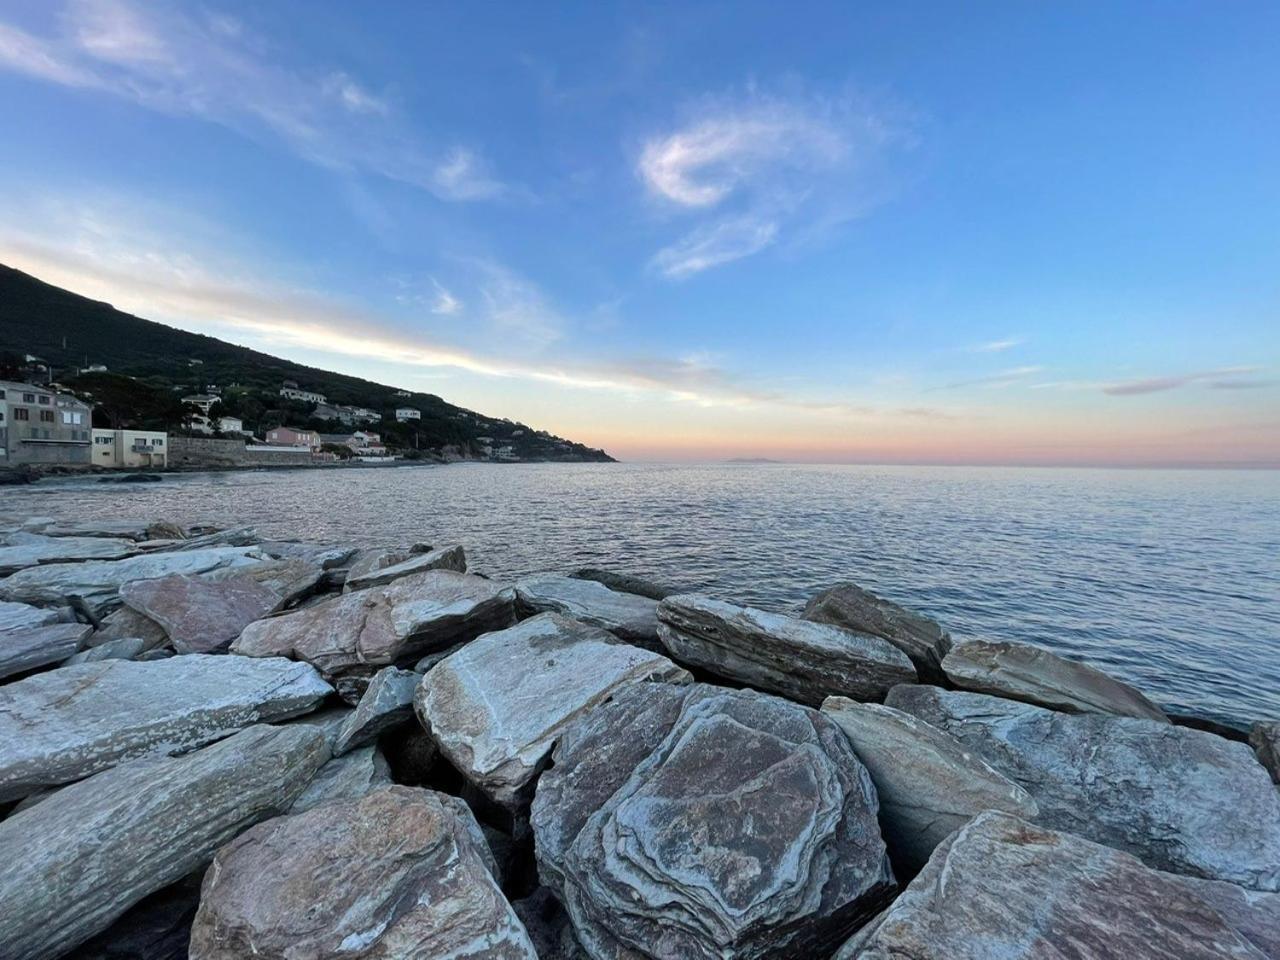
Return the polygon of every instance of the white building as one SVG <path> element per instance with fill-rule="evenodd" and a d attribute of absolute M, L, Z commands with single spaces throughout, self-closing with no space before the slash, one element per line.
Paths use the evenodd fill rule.
<path fill-rule="evenodd" d="M 134 468 L 138 467 L 153 468 L 164 468 L 167 464 L 167 433 L 160 431 L 92 429 L 92 463 L 97 466 Z"/>
<path fill-rule="evenodd" d="M 279 395 L 288 399 L 306 402 L 321 404 L 326 403 L 326 396 L 323 394 L 309 391 L 290 386 L 282 386 L 279 391 Z"/>
<path fill-rule="evenodd" d="M 195 394 L 182 397 L 181 400 L 184 404 L 189 404 L 200 409 L 201 413 L 207 416 L 212 405 L 216 402 L 220 402 L 220 398 L 216 396 L 208 394 Z"/>
<path fill-rule="evenodd" d="M 401 423 L 421 419 L 421 413 L 417 408 L 404 407 L 400 407 L 395 410 L 395 417 L 397 421 Z"/>
<path fill-rule="evenodd" d="M 196 415 L 191 418 L 190 425 L 190 432 L 205 435 L 211 435 L 219 430 L 225 434 L 244 434 L 243 423 L 242 419 L 228 416 L 212 419 L 204 415 Z"/>

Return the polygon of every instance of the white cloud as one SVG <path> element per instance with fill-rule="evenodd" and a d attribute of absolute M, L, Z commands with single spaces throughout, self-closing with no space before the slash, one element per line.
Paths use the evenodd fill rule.
<path fill-rule="evenodd" d="M 483 161 L 471 150 L 455 147 L 436 165 L 432 174 L 433 192 L 447 199 L 464 200 L 489 199 L 501 195 L 505 190 L 505 186 L 490 176 Z"/>
<path fill-rule="evenodd" d="M 329 95 L 336 98 L 347 110 L 356 113 L 376 114 L 382 116 L 388 116 L 390 109 L 387 103 L 364 89 L 344 72 L 333 73 L 325 82 L 324 89 Z"/>
<path fill-rule="evenodd" d="M 1003 339 L 985 342 L 965 348 L 967 353 L 992 353 L 1005 351 L 1025 343 L 1025 338 L 1011 337 Z"/>
<path fill-rule="evenodd" d="M 987 388 L 1005 388 L 1023 384 L 1031 377 L 1044 371 L 1045 367 L 1038 365 L 1026 365 L 1017 367 L 1005 369 L 994 374 L 948 383 L 942 389 L 956 389 L 966 387 L 977 386 Z"/>
<path fill-rule="evenodd" d="M 653 259 L 652 266 L 668 278 L 679 279 L 756 253 L 773 243 L 778 233 L 778 225 L 771 221 L 759 221 L 749 216 L 730 220 L 723 220 L 695 230 L 674 244 L 659 251 Z"/>
<path fill-rule="evenodd" d="M 431 303 L 430 310 L 433 314 L 449 316 L 454 315 L 461 311 L 463 304 L 452 293 L 433 277 L 431 280 L 435 293 Z"/>

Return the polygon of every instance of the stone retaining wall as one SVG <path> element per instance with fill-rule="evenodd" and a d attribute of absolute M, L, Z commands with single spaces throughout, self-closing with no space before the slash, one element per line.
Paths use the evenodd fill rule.
<path fill-rule="evenodd" d="M 191 437 L 171 436 L 169 440 L 169 466 L 174 467 L 208 467 L 258 465 L 264 466 L 308 464 L 312 462 L 310 450 L 286 450 L 274 449 L 269 452 L 249 451 L 242 439 L 220 439 L 204 437 Z"/>

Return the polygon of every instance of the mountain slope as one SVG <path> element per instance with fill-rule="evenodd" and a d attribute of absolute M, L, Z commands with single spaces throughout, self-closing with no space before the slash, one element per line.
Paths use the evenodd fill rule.
<path fill-rule="evenodd" d="M 485 448 L 511 447 L 511 458 L 527 460 L 611 461 L 606 453 L 506 420 L 493 418 L 449 404 L 436 395 L 412 392 L 407 397 L 390 386 L 311 367 L 140 318 L 41 281 L 13 268 L 0 265 L 0 351 L 18 355 L 33 354 L 51 366 L 58 381 L 97 393 L 104 378 L 93 374 L 77 379 L 75 372 L 87 365 L 105 365 L 111 374 L 135 378 L 144 387 L 176 395 L 216 384 L 224 390 L 226 413 L 241 416 L 258 429 L 283 424 L 339 430 L 337 423 L 314 420 L 314 405 L 286 401 L 277 394 L 283 380 L 294 380 L 300 388 L 325 395 L 330 403 L 369 407 L 388 418 L 372 428 L 383 432 L 389 441 L 406 449 L 426 450 L 452 446 L 472 455 L 481 455 Z M 399 405 L 420 409 L 422 421 L 397 425 L 391 415 Z"/>

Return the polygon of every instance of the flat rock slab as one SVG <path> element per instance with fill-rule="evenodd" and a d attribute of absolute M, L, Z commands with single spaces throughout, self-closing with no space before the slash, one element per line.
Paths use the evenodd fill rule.
<path fill-rule="evenodd" d="M 958 740 L 910 714 L 879 704 L 858 703 L 845 698 L 831 697 L 821 707 L 848 736 L 858 756 L 870 774 L 880 800 L 879 819 L 893 862 L 912 873 L 921 869 L 933 851 L 947 836 L 985 810 L 995 810 L 1034 820 L 1040 810 L 1030 794 L 962 746 Z"/>
<path fill-rule="evenodd" d="M 194 575 L 225 567 L 247 566 L 261 561 L 264 557 L 251 547 L 221 547 L 187 552 L 147 554 L 121 560 L 43 565 L 22 570 L 0 582 L 0 598 L 39 605 L 60 604 L 71 596 L 78 596 L 100 610 L 117 601 L 120 588 L 126 583 L 177 574 Z"/>
<path fill-rule="evenodd" d="M 336 597 L 248 625 L 232 646 L 231 651 L 249 656 L 285 656 L 310 662 L 329 677 L 351 674 L 369 676 L 385 665 L 411 663 L 428 653 L 469 640 L 482 633 L 508 626 L 514 621 L 514 589 L 481 577 L 449 571 L 437 570 L 401 578 L 386 585 Z"/>
<path fill-rule="evenodd" d="M 1246 745 L 1200 731 L 1146 720 L 1090 714 L 1073 715 L 980 694 L 920 686 L 902 686 L 891 691 L 886 703 L 916 716 L 951 735 L 1029 793 L 1040 807 L 1039 823 L 1126 851 L 1157 869 L 1236 883 L 1253 890 L 1280 891 L 1280 795 Z"/>
<path fill-rule="evenodd" d="M 0 601 L 0 634 L 12 630 L 31 628 L 59 621 L 59 615 L 57 611 L 28 604 L 8 601 Z"/>
<path fill-rule="evenodd" d="M 224 651 L 248 624 L 269 614 L 279 603 L 280 597 L 275 590 L 247 576 L 236 576 L 214 581 L 188 576 L 177 575 L 125 583 L 120 589 L 120 596 L 126 605 L 162 626 L 178 654 Z"/>
<path fill-rule="evenodd" d="M 115 560 L 134 555 L 138 547 L 132 540 L 91 537 L 51 537 L 25 532 L 7 534 L 0 543 L 0 576 L 6 576 L 18 570 L 41 564 L 74 562 L 90 560 Z"/>
<path fill-rule="evenodd" d="M 596 568 L 581 568 L 569 574 L 573 578 L 598 582 L 614 591 L 636 595 L 659 601 L 669 596 L 691 591 L 627 573 Z"/>
<path fill-rule="evenodd" d="M 162 626 L 149 618 L 126 606 L 120 606 L 100 621 L 100 627 L 88 638 L 87 645 L 92 647 L 123 638 L 136 637 L 143 639 L 149 650 L 169 643 L 168 633 Z"/>
<path fill-rule="evenodd" d="M 273 610 L 283 609 L 314 593 L 324 574 L 322 567 L 316 563 L 300 559 L 270 559 L 246 568 L 226 568 L 199 575 L 202 580 L 217 582 L 232 579 L 250 579 L 272 590 L 279 597 Z"/>
<path fill-rule="evenodd" d="M 91 625 L 75 623 L 50 623 L 42 626 L 7 631 L 0 634 L 0 679 L 16 675 L 44 666 L 61 662 L 81 650 L 93 629 Z"/>
<path fill-rule="evenodd" d="M 392 783 L 390 768 L 385 758 L 375 745 L 370 744 L 333 759 L 324 765 L 294 802 L 289 812 L 297 814 L 332 801 L 357 799 Z"/>
<path fill-rule="evenodd" d="M 1096 713 L 1143 718 L 1163 723 L 1170 722 L 1165 713 L 1137 690 L 1088 665 L 1065 659 L 1039 647 L 1011 642 L 970 641 L 953 648 L 942 661 L 942 669 L 951 684 L 958 688 L 1026 702 L 1070 713 Z"/>
<path fill-rule="evenodd" d="M 539 780 L 531 814 L 540 879 L 565 903 L 582 947 L 596 960 L 632 958 L 825 957 L 886 901 L 895 887 L 876 819 L 877 802 L 873 783 L 838 726 L 819 712 L 752 691 L 652 683 L 630 685 L 571 725 L 562 735 L 551 766 Z"/>
<path fill-rule="evenodd" d="M 962 828 L 938 848 L 930 862 L 877 922 L 840 950 L 835 960 L 1062 960 L 1131 960 L 1135 958 L 1175 958 L 1186 960 L 1265 960 L 1265 956 L 1219 913 L 1166 874 L 1146 868 L 1135 858 L 1067 833 L 1055 832 L 1007 815 L 989 811 Z"/>
<path fill-rule="evenodd" d="M 689 674 L 662 655 L 620 642 L 606 631 L 556 614 L 541 614 L 508 629 L 483 635 L 436 665 L 422 679 L 416 703 L 419 718 L 446 757 L 481 793 L 513 815 L 523 814 L 536 779 L 565 725 L 627 685 L 650 680 L 688 682 Z"/>
<path fill-rule="evenodd" d="M 516 582 L 517 600 L 522 609 L 531 613 L 555 612 L 607 630 L 625 641 L 659 652 L 664 652 L 658 637 L 657 601 L 645 597 L 619 592 L 593 580 L 554 575 L 540 575 Z"/>
<path fill-rule="evenodd" d="M 1274 782 L 1280 785 L 1280 721 L 1256 722 L 1250 732 L 1249 741 L 1259 761 L 1267 770 Z"/>
<path fill-rule="evenodd" d="M 345 583 L 344 590 L 351 591 L 387 584 L 402 577 L 439 569 L 465 573 L 467 568 L 465 553 L 462 546 L 450 546 L 411 556 L 398 562 L 365 571 L 352 570 Z"/>
<path fill-rule="evenodd" d="M 1270 960 L 1280 959 L 1280 894 L 1247 890 L 1235 884 L 1165 873 L 1161 874 L 1200 899 L 1217 911 L 1228 924 L 1261 951 Z"/>
<path fill-rule="evenodd" d="M 147 643 L 143 638 L 133 637 L 126 637 L 113 640 L 82 650 L 70 657 L 64 662 L 64 666 L 72 666 L 77 664 L 116 659 L 133 660 L 147 652 Z"/>
<path fill-rule="evenodd" d="M 658 607 L 660 639 L 674 658 L 760 690 L 777 694 L 816 707 L 828 696 L 843 696 L 862 701 L 880 701 L 895 684 L 916 682 L 916 672 L 907 656 L 887 641 L 827 624 L 812 622 L 691 594 L 665 598 Z"/>
<path fill-rule="evenodd" d="M 324 570 L 345 566 L 351 563 L 359 551 L 355 545 L 327 544 L 302 541 L 265 541 L 259 544 L 259 549 L 274 559 L 294 559 L 303 561 L 309 564 L 317 564 Z"/>
<path fill-rule="evenodd" d="M 495 881 L 474 831 L 464 822 L 450 798 L 421 789 L 393 785 L 355 801 L 340 801 L 254 827 L 218 852 L 205 880 L 190 943 L 190 960 L 291 960 L 302 957 L 467 958 L 471 960 L 539 960 L 526 932 Z"/>
<path fill-rule="evenodd" d="M 936 621 L 881 597 L 850 582 L 844 582 L 822 591 L 809 600 L 802 614 L 803 619 L 833 625 L 886 640 L 909 657 L 923 682 L 936 683 L 942 679 L 941 662 L 953 644 L 950 636 Z"/>
<path fill-rule="evenodd" d="M 335 754 L 341 754 L 375 740 L 383 733 L 413 718 L 415 693 L 421 677 L 416 672 L 387 667 L 376 674 L 339 733 L 334 748 Z"/>
<path fill-rule="evenodd" d="M 0 822 L 0 957 L 4 960 L 40 960 L 57 957 L 106 928 L 140 899 L 173 883 L 206 863 L 216 850 L 255 822 L 283 813 L 329 756 L 322 734 L 311 728 L 255 726 L 210 746 L 177 758 L 154 758 L 128 763 L 67 787 L 34 806 Z"/>
<path fill-rule="evenodd" d="M 177 525 L 161 520 L 147 519 L 51 520 L 47 519 L 42 522 L 36 522 L 29 529 L 49 537 L 94 537 L 123 538 L 136 541 L 157 539 L 184 538 L 186 533 Z"/>
<path fill-rule="evenodd" d="M 279 659 L 261 660 L 229 656 L 191 655 L 150 662 L 115 660 L 71 666 L 39 674 L 0 687 L 0 802 L 21 798 L 40 789 L 76 781 L 127 760 L 150 754 L 173 754 L 189 751 L 257 722 L 285 719 L 313 710 L 332 690 L 309 665 Z"/>

